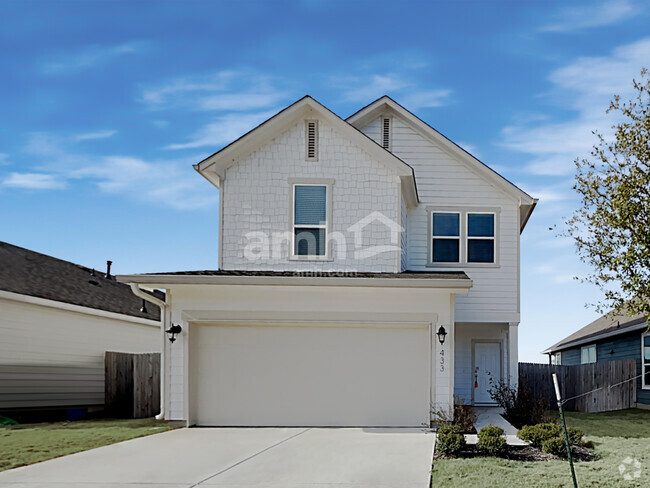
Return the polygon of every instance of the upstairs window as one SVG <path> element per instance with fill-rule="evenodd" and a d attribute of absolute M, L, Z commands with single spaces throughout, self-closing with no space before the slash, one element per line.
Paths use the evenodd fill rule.
<path fill-rule="evenodd" d="M 434 212 L 432 215 L 432 262 L 437 263 L 458 263 L 460 260 L 460 214 L 449 212 Z"/>
<path fill-rule="evenodd" d="M 381 143 L 383 148 L 391 152 L 391 117 L 381 117 Z"/>
<path fill-rule="evenodd" d="M 642 371 L 642 386 L 644 390 L 650 390 L 650 334 L 646 333 L 641 335 L 641 351 Z"/>
<path fill-rule="evenodd" d="M 293 189 L 293 199 L 294 203 L 293 214 L 293 255 L 298 256 L 326 256 L 327 238 L 327 185 L 307 184 L 294 184 Z"/>
<path fill-rule="evenodd" d="M 483 211 L 479 209 L 475 210 L 470 208 L 428 207 L 429 217 L 429 255 L 428 266 L 433 267 L 440 265 L 447 267 L 454 264 L 465 266 L 492 266 L 498 263 L 497 248 L 498 210 Z"/>
<path fill-rule="evenodd" d="M 493 263 L 495 251 L 495 213 L 467 213 L 467 263 Z"/>
<path fill-rule="evenodd" d="M 318 161 L 318 120 L 307 120 L 306 123 L 305 134 L 306 146 L 305 153 L 305 157 L 306 161 Z"/>
<path fill-rule="evenodd" d="M 581 364 L 588 364 L 597 362 L 597 358 L 596 345 L 592 343 L 592 345 L 585 346 L 581 348 Z"/>

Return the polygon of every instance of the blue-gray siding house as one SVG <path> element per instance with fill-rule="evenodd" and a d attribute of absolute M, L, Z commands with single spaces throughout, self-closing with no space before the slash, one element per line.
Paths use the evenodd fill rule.
<path fill-rule="evenodd" d="M 637 406 L 650 405 L 650 334 L 647 321 L 641 316 L 627 316 L 608 313 L 542 352 L 549 355 L 549 360 L 554 364 L 571 365 L 627 359 L 635 359 L 637 363 Z"/>

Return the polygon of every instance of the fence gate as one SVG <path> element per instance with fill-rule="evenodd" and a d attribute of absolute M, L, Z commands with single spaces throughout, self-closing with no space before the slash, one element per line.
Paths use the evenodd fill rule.
<path fill-rule="evenodd" d="M 105 408 L 108 414 L 118 417 L 135 418 L 143 418 L 152 417 L 158 413 L 160 408 L 160 353 L 151 353 L 137 354 L 106 351 L 105 356 Z"/>

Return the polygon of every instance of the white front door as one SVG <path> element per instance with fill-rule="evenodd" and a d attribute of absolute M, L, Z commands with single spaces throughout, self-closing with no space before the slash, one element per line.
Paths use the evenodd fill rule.
<path fill-rule="evenodd" d="M 474 404 L 495 404 L 488 391 L 492 388 L 490 380 L 497 382 L 502 379 L 501 366 L 501 344 L 497 342 L 476 342 L 473 349 L 474 365 L 472 387 L 473 385 L 473 400 Z"/>

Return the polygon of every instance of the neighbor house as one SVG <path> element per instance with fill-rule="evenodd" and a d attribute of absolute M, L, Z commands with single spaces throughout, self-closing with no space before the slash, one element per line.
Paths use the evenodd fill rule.
<path fill-rule="evenodd" d="M 215 270 L 120 276 L 123 283 L 166 289 L 166 329 L 174 332 L 175 342 L 166 344 L 163 372 L 165 418 L 189 425 L 252 426 L 421 426 L 453 406 L 455 393 L 467 403 L 490 404 L 489 379 L 517 382 L 517 329 L 520 321 L 519 237 L 537 201 L 489 168 L 387 96 L 381 98 L 344 120 L 307 95 L 194 167 L 220 191 L 219 244 L 215 243 Z"/>
<path fill-rule="evenodd" d="M 104 355 L 106 351 L 139 352 L 160 352 L 160 311 L 158 307 L 137 297 L 127 285 L 118 282 L 110 275 L 0 241 L 0 412 L 7 414 L 18 411 L 24 414 L 29 409 L 36 410 L 95 408 L 100 410 L 104 403 Z"/>
<path fill-rule="evenodd" d="M 549 361 L 554 364 L 571 366 L 576 365 L 626 359 L 635 359 L 637 364 L 637 384 L 636 388 L 637 396 L 636 402 L 639 407 L 646 406 L 650 407 L 650 333 L 647 322 L 642 315 L 631 316 L 608 313 L 542 352 L 549 355 Z"/>

